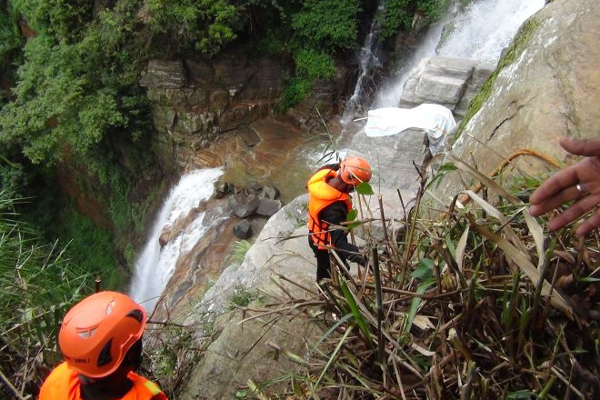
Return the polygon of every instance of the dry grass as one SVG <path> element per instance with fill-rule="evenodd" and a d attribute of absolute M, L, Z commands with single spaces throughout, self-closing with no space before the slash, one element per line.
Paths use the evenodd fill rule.
<path fill-rule="evenodd" d="M 600 339 L 598 334 L 600 266 L 598 260 L 600 237 L 597 232 L 583 239 L 575 239 L 573 227 L 545 237 L 541 224 L 529 215 L 524 201 L 539 183 L 531 178 L 522 178 L 504 187 L 458 161 L 455 166 L 481 181 L 482 191 L 465 191 L 469 199 L 463 207 L 454 202 L 433 220 L 422 219 L 425 209 L 420 200 L 405 221 L 407 228 L 399 238 L 387 231 L 386 240 L 371 243 L 368 272 L 352 276 L 343 264 L 338 262 L 339 275 L 324 287 L 324 292 L 313 299 L 291 299 L 268 310 L 247 310 L 255 315 L 262 313 L 288 315 L 312 315 L 314 323 L 323 324 L 325 333 L 306 358 L 278 350 L 298 363 L 300 372 L 289 376 L 288 393 L 270 393 L 269 382 L 250 383 L 252 397 L 298 399 L 591 399 L 600 397 L 599 372 Z M 305 307 L 306 314 L 298 314 L 299 307 Z"/>

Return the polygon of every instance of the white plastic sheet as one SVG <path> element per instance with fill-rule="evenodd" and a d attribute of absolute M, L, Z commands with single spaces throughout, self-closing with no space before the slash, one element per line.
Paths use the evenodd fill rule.
<path fill-rule="evenodd" d="M 456 122 L 450 110 L 443 106 L 435 104 L 422 104 L 411 109 L 397 108 L 393 107 L 376 109 L 368 111 L 368 119 L 365 128 L 365 132 L 368 137 L 378 137 L 394 135 L 411 128 L 420 128 L 426 131 L 429 141 L 430 152 L 435 155 L 438 147 L 442 142 L 445 136 L 456 127 Z"/>

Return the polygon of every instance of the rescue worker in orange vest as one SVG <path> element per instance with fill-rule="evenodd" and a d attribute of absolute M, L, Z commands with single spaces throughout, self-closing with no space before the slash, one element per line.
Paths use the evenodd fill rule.
<path fill-rule="evenodd" d="M 142 354 L 142 337 L 146 324 L 146 312 L 141 306 L 124 294 L 109 291 L 105 291 L 89 296 L 73 307 L 64 317 L 59 333 L 58 342 L 65 360 L 53 370 L 41 387 L 38 400 L 169 400 L 156 384 L 140 376 L 133 371 L 140 366 Z"/>
<path fill-rule="evenodd" d="M 330 277 L 330 263 L 328 247 L 333 248 L 344 261 L 348 260 L 364 266 L 366 262 L 365 258 L 359 253 L 359 249 L 347 241 L 347 232 L 342 229 L 331 227 L 335 225 L 339 226 L 346 220 L 348 212 L 352 209 L 350 194 L 360 182 L 369 182 L 372 175 L 371 167 L 364 158 L 355 156 L 345 158 L 340 164 L 331 164 L 321 167 L 309 180 L 306 186 L 309 194 L 308 207 L 309 216 L 308 221 L 309 236 L 308 240 L 317 260 L 317 269 L 316 278 L 317 282 Z"/>

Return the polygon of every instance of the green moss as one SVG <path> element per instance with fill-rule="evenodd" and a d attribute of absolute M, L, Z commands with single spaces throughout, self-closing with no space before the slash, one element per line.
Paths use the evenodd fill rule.
<path fill-rule="evenodd" d="M 461 122 L 451 142 L 454 143 L 460 137 L 469 121 L 481 108 L 491 94 L 498 75 L 502 70 L 515 62 L 523 52 L 528 45 L 531 38 L 541 23 L 533 18 L 526 21 L 523 25 L 512 42 L 508 49 L 500 60 L 496 69 L 483 85 L 480 91 L 471 101 L 465 116 Z"/>

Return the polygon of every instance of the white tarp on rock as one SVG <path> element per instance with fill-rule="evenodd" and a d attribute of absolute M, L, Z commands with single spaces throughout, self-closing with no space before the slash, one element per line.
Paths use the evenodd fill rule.
<path fill-rule="evenodd" d="M 418 106 L 410 109 L 392 107 L 376 109 L 368 111 L 368 119 L 365 128 L 365 134 L 369 137 L 378 137 L 394 135 L 411 128 L 419 128 L 425 130 L 427 134 L 429 142 L 429 147 L 432 154 L 436 154 L 438 146 L 446 135 L 455 128 L 456 122 L 450 110 L 443 106 L 435 104 L 422 104 Z"/>

